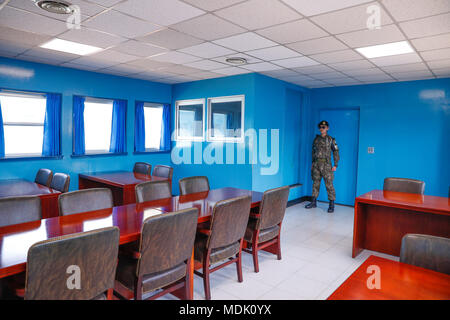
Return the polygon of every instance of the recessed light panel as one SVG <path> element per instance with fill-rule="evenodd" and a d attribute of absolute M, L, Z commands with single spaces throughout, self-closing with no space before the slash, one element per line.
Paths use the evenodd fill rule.
<path fill-rule="evenodd" d="M 407 41 L 402 41 L 400 42 L 395 42 L 386 44 L 357 48 L 356 50 L 367 58 L 373 58 L 389 56 L 410 53 L 414 52 L 413 48 L 409 44 Z"/>
<path fill-rule="evenodd" d="M 80 55 L 86 55 L 94 53 L 103 49 L 98 47 L 82 44 L 75 42 L 55 38 L 41 45 L 40 47 L 53 50 L 65 52 Z"/>

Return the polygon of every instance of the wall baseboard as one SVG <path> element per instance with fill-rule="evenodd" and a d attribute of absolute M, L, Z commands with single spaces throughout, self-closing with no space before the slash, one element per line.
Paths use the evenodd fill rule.
<path fill-rule="evenodd" d="M 302 197 L 288 201 L 287 206 L 288 207 L 301 203 L 306 201 L 310 201 L 311 197 L 309 196 L 302 196 Z"/>

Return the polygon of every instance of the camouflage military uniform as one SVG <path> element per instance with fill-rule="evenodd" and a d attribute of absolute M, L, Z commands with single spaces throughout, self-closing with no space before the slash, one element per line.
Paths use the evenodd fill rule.
<path fill-rule="evenodd" d="M 336 198 L 336 193 L 333 185 L 334 173 L 332 170 L 331 151 L 333 152 L 334 164 L 337 168 L 339 157 L 338 147 L 334 138 L 328 135 L 324 137 L 317 135 L 313 142 L 312 157 L 313 161 L 311 174 L 313 182 L 313 190 L 312 197 L 317 198 L 319 194 L 321 179 L 324 179 L 328 195 L 328 199 L 333 202 Z"/>

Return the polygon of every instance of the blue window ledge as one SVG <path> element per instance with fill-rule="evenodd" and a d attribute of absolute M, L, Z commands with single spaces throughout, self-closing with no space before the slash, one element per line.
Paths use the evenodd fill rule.
<path fill-rule="evenodd" d="M 101 157 L 118 156 L 125 156 L 129 154 L 126 152 L 122 153 L 97 153 L 78 155 L 72 154 L 71 157 L 74 158 L 82 158 L 97 157 Z"/>
<path fill-rule="evenodd" d="M 63 154 L 58 156 L 28 156 L 8 157 L 4 157 L 0 158 L 0 161 L 20 161 L 39 160 L 59 160 L 64 158 Z"/>

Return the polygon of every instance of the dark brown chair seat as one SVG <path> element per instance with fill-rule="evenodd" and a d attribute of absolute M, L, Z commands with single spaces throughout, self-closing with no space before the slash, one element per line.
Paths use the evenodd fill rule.
<path fill-rule="evenodd" d="M 50 186 L 53 174 L 53 172 L 49 169 L 48 169 L 43 168 L 39 169 L 36 175 L 35 180 L 36 183 L 49 187 Z"/>
<path fill-rule="evenodd" d="M 232 256 L 238 254 L 240 247 L 239 241 L 230 245 L 218 248 L 212 249 L 210 256 L 210 263 L 213 264 L 220 262 L 227 259 Z M 206 248 L 208 237 L 202 234 L 197 234 L 194 249 L 194 259 L 200 262 L 203 262 L 204 254 Z"/>
<path fill-rule="evenodd" d="M 4 198 L 0 199 L 0 227 L 40 220 L 42 219 L 41 205 L 41 201 L 39 197 L 35 196 L 21 196 L 19 197 L 12 197 Z"/>
<path fill-rule="evenodd" d="M 184 195 L 194 193 L 209 191 L 210 187 L 208 179 L 206 176 L 196 176 L 192 177 L 187 177 L 180 180 L 179 179 L 179 183 L 180 195 Z"/>
<path fill-rule="evenodd" d="M 50 183 L 50 188 L 57 190 L 63 193 L 64 193 L 68 192 L 70 183 L 70 176 L 66 174 L 62 173 L 55 173 L 52 178 L 51 185 Z"/>
<path fill-rule="evenodd" d="M 152 168 L 151 164 L 150 164 L 143 162 L 136 162 L 133 168 L 133 172 L 142 174 L 151 175 L 151 168 Z"/>
<path fill-rule="evenodd" d="M 280 227 L 277 225 L 264 229 L 259 230 L 259 235 L 258 242 L 263 242 L 268 241 L 277 237 L 280 231 Z M 251 243 L 252 241 L 253 235 L 256 229 L 257 221 L 257 219 L 251 218 L 250 218 L 244 238 L 247 242 Z"/>
<path fill-rule="evenodd" d="M 391 177 L 389 178 L 385 178 L 384 181 L 383 190 L 388 191 L 404 192 L 407 193 L 424 194 L 425 183 L 424 181 L 404 178 L 395 178 Z"/>
<path fill-rule="evenodd" d="M 172 180 L 173 174 L 173 168 L 169 166 L 161 165 L 156 165 L 153 170 L 153 171 L 152 175 L 155 176 L 166 178 L 167 178 L 170 180 Z"/>
<path fill-rule="evenodd" d="M 113 207 L 113 198 L 111 190 L 107 188 L 94 188 L 90 189 L 86 189 L 69 192 L 60 195 L 58 199 L 59 205 L 59 210 L 60 216 L 62 216 L 104 209 Z"/>

